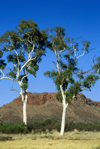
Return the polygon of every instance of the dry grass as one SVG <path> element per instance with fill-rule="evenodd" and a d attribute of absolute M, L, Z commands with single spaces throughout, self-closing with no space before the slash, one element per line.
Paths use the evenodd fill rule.
<path fill-rule="evenodd" d="M 37 134 L 17 135 L 9 135 L 10 136 L 8 137 L 12 137 L 12 140 L 4 141 L 0 141 L 0 149 L 92 149 L 92 147 L 95 147 L 100 146 L 100 132 L 81 132 L 76 131 L 72 132 L 67 132 L 64 137 L 59 136 L 59 133 L 57 132 L 53 132 L 51 135 L 50 133 L 44 134 Z M 8 135 L 7 135 L 1 134 L 0 136 L 4 137 L 8 136 Z"/>

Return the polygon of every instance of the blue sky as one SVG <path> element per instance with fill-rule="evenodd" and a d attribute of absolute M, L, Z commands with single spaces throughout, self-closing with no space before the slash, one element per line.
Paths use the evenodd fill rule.
<path fill-rule="evenodd" d="M 0 0 L 0 36 L 8 30 L 14 30 L 16 25 L 17 26 L 21 19 L 29 20 L 31 19 L 37 23 L 40 29 L 46 29 L 46 27 L 50 27 L 48 28 L 59 26 L 65 27 L 67 35 L 76 38 L 81 36 L 83 38 L 80 40 L 87 40 L 91 42 L 91 44 L 90 48 L 95 48 L 90 54 L 85 56 L 80 62 L 80 65 L 82 65 L 82 67 L 87 68 L 86 66 L 92 63 L 92 58 L 95 53 L 98 57 L 100 54 L 100 1 L 98 0 L 65 0 Z M 48 70 L 52 70 L 54 67 L 52 61 L 55 57 L 53 53 L 49 51 L 48 50 L 47 56 L 43 58 L 42 62 L 41 62 L 39 70 L 37 73 L 37 77 L 35 78 L 30 76 L 29 82 L 29 86 L 28 91 L 32 92 L 57 92 L 56 87 L 52 80 L 43 76 L 43 73 Z M 3 81 L 0 81 L 0 106 L 10 102 L 15 98 L 19 96 L 18 92 L 13 92 L 9 90 L 13 87 L 14 88 L 19 89 L 19 87 L 17 83 L 5 80 L 1 80 Z M 99 80 L 92 89 L 90 93 L 90 91 L 83 91 L 84 95 L 90 98 L 94 101 L 100 101 L 100 80 Z"/>

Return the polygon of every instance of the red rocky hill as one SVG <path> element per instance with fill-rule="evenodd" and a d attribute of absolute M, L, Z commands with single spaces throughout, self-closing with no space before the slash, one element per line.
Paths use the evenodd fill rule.
<path fill-rule="evenodd" d="M 31 105 L 39 105 L 43 104 L 48 101 L 57 100 L 56 93 L 34 93 L 28 92 L 28 102 L 27 103 Z M 74 103 L 74 101 L 78 100 L 79 101 L 83 101 L 81 102 L 85 103 L 89 105 L 93 105 L 97 107 L 100 107 L 100 102 L 94 102 L 89 98 L 86 97 L 82 94 L 78 94 L 77 98 L 74 98 L 74 100 L 72 100 L 72 103 Z M 19 98 L 14 99 L 14 101 L 12 102 L 14 102 L 18 105 L 22 105 L 22 103 L 21 96 L 17 97 Z"/>
<path fill-rule="evenodd" d="M 56 94 L 57 93 L 30 93 L 29 91 L 28 95 L 27 112 L 28 117 L 28 121 L 29 123 L 35 121 L 43 121 L 47 119 L 53 119 L 57 121 L 61 120 L 62 110 L 62 106 L 61 102 L 57 101 Z M 100 122 L 100 102 L 93 102 L 91 99 L 87 98 L 82 94 L 78 94 L 76 99 L 75 97 L 70 104 L 67 109 L 66 116 L 66 121 L 71 121 L 88 122 Z M 19 97 L 15 99 L 10 103 L 4 106 L 0 107 L 0 121 L 4 122 L 8 122 L 17 123 L 22 122 L 22 103 L 20 95 Z"/>

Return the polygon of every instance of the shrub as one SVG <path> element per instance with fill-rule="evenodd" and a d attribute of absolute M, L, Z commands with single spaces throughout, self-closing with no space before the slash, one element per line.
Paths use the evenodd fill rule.
<path fill-rule="evenodd" d="M 15 133 L 13 134 L 22 133 L 20 134 L 25 133 L 23 134 L 28 133 L 33 131 L 35 133 L 39 132 L 37 133 L 45 132 L 45 134 L 47 129 L 49 133 L 50 132 L 53 130 L 59 131 L 60 132 L 61 127 L 61 123 L 59 122 L 53 122 L 53 121 L 49 119 L 43 122 L 39 122 L 35 121 L 34 123 L 28 124 L 28 126 L 27 126 L 23 123 L 19 124 L 15 124 L 5 123 L 0 122 L 0 133 L 8 133 L 6 134 Z M 70 121 L 72 122 L 67 122 L 65 125 L 65 132 L 70 131 L 74 131 L 72 130 L 77 129 L 79 131 L 100 131 L 100 123 L 93 123 L 95 124 L 89 123 L 82 123 L 76 122 Z"/>
<path fill-rule="evenodd" d="M 40 123 L 36 121 L 33 123 L 32 124 L 33 129 L 39 129 L 40 125 Z"/>
<path fill-rule="evenodd" d="M 71 121 L 73 122 L 67 122 L 65 125 L 65 131 L 74 131 L 72 130 L 76 129 L 79 131 L 83 131 L 81 130 L 88 131 L 100 131 L 100 123 L 93 123 L 95 124 L 91 123 L 85 123 L 79 122 L 75 122 Z"/>
<path fill-rule="evenodd" d="M 0 122 L 0 132 L 3 133 L 8 133 L 6 134 L 15 133 L 13 134 L 20 133 L 27 133 L 28 131 L 28 130 L 27 126 L 20 124 L 13 124 L 7 123 L 3 123 L 1 124 Z"/>

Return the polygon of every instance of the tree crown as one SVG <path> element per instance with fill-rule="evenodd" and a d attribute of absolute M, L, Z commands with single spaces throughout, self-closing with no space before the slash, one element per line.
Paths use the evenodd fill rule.
<path fill-rule="evenodd" d="M 40 31 L 38 27 L 37 23 L 31 20 L 21 20 L 18 27 L 17 26 L 16 31 L 8 31 L 0 37 L 0 44 L 2 47 L 2 51 L 8 52 L 7 53 L 7 62 L 13 64 L 13 68 L 9 68 L 9 71 L 7 75 L 6 73 L 7 77 L 8 77 L 18 82 L 21 82 L 24 90 L 25 89 L 28 87 L 28 75 L 29 73 L 35 76 L 36 78 L 36 72 L 38 71 L 39 67 L 39 65 L 37 65 L 41 62 L 42 58 L 41 59 L 42 55 L 45 55 L 46 44 L 47 40 L 47 36 L 44 30 Z M 0 50 L 0 55 L 1 57 L 2 53 Z"/>
<path fill-rule="evenodd" d="M 77 52 L 79 51 L 79 45 L 77 41 L 73 37 L 72 39 L 66 36 L 65 29 L 60 27 L 57 27 L 53 29 L 48 31 L 49 45 L 50 49 L 53 51 L 56 56 L 56 62 L 52 62 L 55 64 L 56 68 L 56 70 L 48 71 L 44 73 L 45 75 L 46 76 L 52 78 L 57 87 L 57 89 L 59 92 L 57 96 L 59 101 L 61 101 L 62 98 L 61 97 L 60 84 L 66 97 L 67 102 L 70 102 L 73 98 L 75 96 L 80 92 L 87 88 L 87 89 L 91 90 L 92 85 L 94 85 L 96 80 L 98 79 L 98 76 L 94 74 L 93 76 L 92 72 L 93 74 L 93 69 L 94 67 L 89 70 L 85 72 L 81 71 L 83 70 L 79 68 L 78 63 L 79 58 L 90 52 L 89 48 L 90 42 L 84 41 L 83 42 L 82 55 L 77 56 Z"/>

